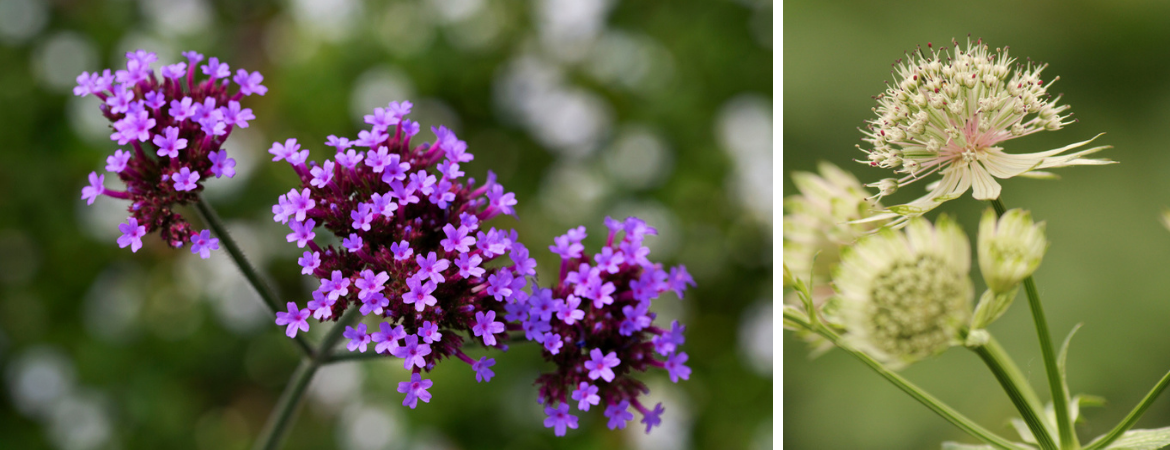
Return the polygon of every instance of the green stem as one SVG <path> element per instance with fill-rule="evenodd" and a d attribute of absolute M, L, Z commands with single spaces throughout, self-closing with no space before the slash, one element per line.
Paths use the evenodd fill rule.
<path fill-rule="evenodd" d="M 326 364 L 349 361 L 358 361 L 381 358 L 385 357 L 387 354 L 380 354 L 372 351 L 370 352 L 347 352 L 339 354 L 333 354 L 326 362 Z"/>
<path fill-rule="evenodd" d="M 1152 404 L 1157 397 L 1170 385 L 1170 373 L 1167 373 L 1119 424 L 1109 432 L 1086 446 L 1084 450 L 1095 450 L 1103 448 L 1110 444 L 1120 437 L 1127 431 L 1135 425 L 1137 421 Z"/>
<path fill-rule="evenodd" d="M 955 426 L 967 433 L 998 449 L 1011 450 L 1020 450 L 1020 447 L 975 423 L 960 413 L 907 380 L 864 353 L 848 346 L 843 343 L 839 335 L 824 326 L 814 327 L 804 318 L 785 311 L 784 318 L 821 335 L 840 348 L 850 353 L 859 359 L 873 370 L 919 402 Z"/>
<path fill-rule="evenodd" d="M 342 338 L 345 327 L 358 321 L 362 317 L 356 307 L 350 307 L 328 332 L 317 352 L 304 356 L 278 400 L 253 448 L 257 450 L 274 450 L 280 448 L 296 413 L 303 402 L 305 392 L 317 369 L 330 361 L 337 343 Z"/>
<path fill-rule="evenodd" d="M 993 352 L 985 345 L 971 348 L 987 365 L 1006 392 L 1042 449 L 1047 450 L 1054 450 L 1058 448 L 1051 435 L 1049 430 L 1038 415 L 1040 410 L 1031 405 L 1022 392 L 1016 380 L 1009 374 L 1004 362 L 1000 359 L 1003 355 L 998 352 Z"/>
<path fill-rule="evenodd" d="M 1068 400 L 1061 375 L 1058 369 L 1056 357 L 1046 319 L 1034 279 L 1030 276 L 1024 280 L 1025 288 L 1036 328 L 1049 385 L 1053 401 L 1062 449 L 1072 449 L 1076 447 L 1068 409 Z M 1006 209 L 999 198 L 990 201 L 998 214 L 1002 216 Z"/>
<path fill-rule="evenodd" d="M 284 307 L 269 284 L 264 281 L 257 270 L 247 259 L 227 230 L 221 219 L 212 207 L 203 197 L 199 196 L 196 206 L 205 221 L 219 239 L 231 258 L 248 281 L 260 296 L 273 315 L 278 311 L 284 311 Z M 302 334 L 298 334 L 294 340 L 306 356 L 313 356 L 313 350 L 306 337 Z"/>
<path fill-rule="evenodd" d="M 990 337 L 989 341 L 985 346 L 986 350 L 995 358 L 999 361 L 1008 376 L 1019 389 L 1029 407 L 1036 411 L 1044 411 L 1044 405 L 1028 380 L 1010 356 L 1002 347 L 994 337 Z M 1045 426 L 1049 429 L 1050 435 L 1056 435 L 1050 422 L 1044 422 Z"/>

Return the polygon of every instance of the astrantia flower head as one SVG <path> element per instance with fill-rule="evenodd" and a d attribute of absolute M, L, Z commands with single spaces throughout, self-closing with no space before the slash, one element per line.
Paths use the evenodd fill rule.
<path fill-rule="evenodd" d="M 980 224 L 977 245 L 980 270 L 988 289 L 976 307 L 972 325 L 973 329 L 986 327 L 1006 311 L 1015 297 L 1018 285 L 1038 268 L 1048 245 L 1045 235 L 1045 223 L 1034 223 L 1029 212 L 1019 209 L 1009 210 L 997 218 L 995 211 L 989 208 L 985 211 Z"/>
<path fill-rule="evenodd" d="M 672 290 L 680 295 L 695 282 L 681 265 L 668 271 L 646 259 L 649 250 L 643 246 L 643 238 L 657 231 L 638 218 L 630 217 L 623 221 L 605 219 L 609 230 L 605 248 L 595 254 L 583 253 L 584 227 L 572 230 L 567 235 L 556 238 L 550 250 L 562 256 L 559 281 L 552 288 L 536 290 L 526 302 L 516 301 L 507 306 L 508 320 L 520 322 L 528 339 L 542 345 L 545 359 L 556 364 L 556 370 L 537 378 L 540 400 L 549 416 L 545 427 L 555 427 L 557 436 L 564 434 L 563 423 L 575 424 L 576 418 L 568 414 L 569 404 L 587 412 L 592 405 L 598 405 L 610 419 L 610 428 L 621 427 L 634 416 L 625 411 L 630 406 L 656 423 L 662 407 L 647 407 L 638 398 L 649 389 L 632 374 L 659 367 L 675 382 L 688 379 L 691 371 L 685 364 L 688 355 L 679 349 L 684 342 L 683 327 L 676 321 L 666 329 L 654 324 L 655 313 L 649 311 L 651 302 L 664 292 Z"/>
<path fill-rule="evenodd" d="M 150 66 L 157 58 L 154 54 L 140 50 L 127 53 L 128 62 L 125 70 L 84 73 L 77 77 L 78 85 L 73 92 L 79 96 L 93 95 L 104 102 L 100 107 L 102 114 L 113 123 L 112 140 L 123 146 L 129 144 L 132 150 L 117 149 L 107 160 L 106 170 L 117 175 L 126 186 L 126 191 L 107 189 L 102 183 L 105 177 L 90 173 L 90 185 L 83 188 L 82 197 L 90 203 L 99 195 L 128 200 L 131 218 L 148 233 L 159 231 L 160 237 L 173 248 L 192 242 L 195 252 L 206 258 L 216 246 L 206 233 L 197 233 L 173 207 L 197 202 L 205 180 L 234 175 L 235 162 L 220 149 L 235 127 L 245 128 L 254 117 L 250 109 L 240 107 L 241 97 L 255 93 L 263 95 L 265 89 L 257 83 L 263 78 L 256 72 L 233 94 L 230 80 L 197 79 L 197 63 L 203 56 L 190 51 L 192 64 L 180 63 L 163 67 L 158 77 Z M 226 70 L 228 66 L 213 58 L 217 70 Z M 130 247 L 136 252 L 141 243 Z"/>
<path fill-rule="evenodd" d="M 874 214 L 882 206 L 869 198 L 871 193 L 851 174 L 828 162 L 818 163 L 819 175 L 807 172 L 793 172 L 791 178 L 800 193 L 784 198 L 785 215 L 783 219 L 785 263 L 791 271 L 803 278 L 811 273 L 815 280 L 827 285 L 832 268 L 839 263 L 841 247 L 854 243 L 860 237 L 880 227 L 881 222 L 855 223 Z"/>
<path fill-rule="evenodd" d="M 1069 124 L 1068 105 L 1058 105 L 1059 97 L 1051 98 L 1048 90 L 1058 77 L 1044 83 L 1040 75 L 1047 65 L 1030 63 L 1020 65 L 1009 55 L 1007 48 L 991 50 L 980 40 L 963 50 L 955 41 L 953 55 L 946 49 L 920 49 L 895 67 L 895 80 L 878 98 L 877 117 L 867 122 L 864 141 L 869 142 L 867 165 L 895 170 L 902 178 L 885 180 L 869 185 L 880 189 L 879 198 L 900 187 L 938 172 L 943 178 L 931 187 L 927 195 L 904 205 L 889 207 L 890 214 L 877 216 L 884 219 L 901 216 L 900 224 L 972 189 L 975 199 L 988 200 L 999 198 L 1000 186 L 994 178 L 1004 179 L 1017 176 L 1052 177 L 1044 169 L 1076 165 L 1108 164 L 1112 161 L 1081 157 L 1110 147 L 1105 146 L 1065 153 L 1089 143 L 1092 139 L 1049 151 L 1026 154 L 1009 154 L 997 145 L 1008 140 L 1047 130 L 1058 130 Z"/>
<path fill-rule="evenodd" d="M 868 353 L 878 360 L 895 368 L 935 354 L 961 342 L 959 334 L 970 316 L 973 287 L 969 277 L 970 257 L 969 242 L 959 226 L 943 215 L 934 227 L 923 218 L 912 219 L 904 231 L 885 229 L 861 239 L 857 244 L 847 249 L 833 279 L 842 296 L 841 315 L 846 332 L 845 338 L 855 347 Z"/>
<path fill-rule="evenodd" d="M 484 184 L 440 168 L 454 164 L 452 149 L 459 148 L 458 156 L 470 159 L 464 143 L 444 128 L 434 143 L 412 144 L 413 123 L 402 118 L 410 109 L 410 102 L 394 103 L 371 118 L 372 130 L 363 130 L 356 145 L 369 148 L 364 154 L 350 149 L 349 139 L 330 136 L 327 144 L 337 149 L 336 161 L 307 162 L 309 152 L 292 139 L 273 144 L 274 161 L 286 160 L 300 178 L 301 185 L 280 196 L 273 210 L 275 221 L 289 224 L 288 241 L 306 248 L 299 262 L 303 272 L 321 280 L 309 306 L 318 320 L 337 320 L 347 308 L 358 308 L 363 315 L 380 318 L 367 335 L 364 323 L 350 332 L 350 351 L 367 351 L 366 343 L 375 343 L 372 351 L 400 358 L 413 373 L 411 381 L 400 384 L 400 391 L 406 394 L 405 404 L 414 409 L 418 399 L 428 402 L 430 381 L 421 378 L 421 372 L 432 370 L 440 359 L 455 357 L 469 364 L 477 380 L 488 381 L 493 375 L 493 358 L 473 359 L 462 351 L 466 345 L 506 349 L 505 305 L 528 300 L 528 276 L 534 263 L 514 232 L 483 227 L 481 223 L 501 214 L 508 214 L 515 203 L 512 193 L 493 196 L 492 192 L 504 192 L 490 171 Z M 320 226 L 343 242 L 340 247 L 318 244 L 315 228 Z M 512 262 L 499 264 L 504 256 Z"/>
<path fill-rule="evenodd" d="M 818 166 L 820 174 L 805 172 L 795 172 L 790 176 L 800 193 L 784 199 L 784 242 L 785 266 L 798 278 L 806 281 L 811 278 L 813 284 L 809 287 L 813 302 L 821 317 L 831 324 L 836 324 L 834 301 L 835 292 L 830 282 L 831 272 L 839 264 L 841 249 L 856 242 L 858 238 L 873 231 L 883 225 L 883 221 L 866 222 L 861 220 L 880 212 L 881 205 L 871 198 L 871 193 L 851 174 L 828 162 L 820 162 Z M 819 335 L 800 328 L 796 333 L 819 351 L 829 350 L 833 345 Z M 803 305 L 794 291 L 786 296 L 785 303 L 803 310 Z"/>

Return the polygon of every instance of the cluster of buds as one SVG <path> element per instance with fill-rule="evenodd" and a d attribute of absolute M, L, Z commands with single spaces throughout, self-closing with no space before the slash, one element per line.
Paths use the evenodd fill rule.
<path fill-rule="evenodd" d="M 1003 141 L 1045 130 L 1057 130 L 1068 124 L 1067 105 L 1057 105 L 1059 97 L 1050 100 L 1048 90 L 1058 77 L 1045 84 L 1039 75 L 1046 65 L 1029 63 L 1012 67 L 1016 59 L 1009 57 L 1007 48 L 991 50 L 981 40 L 963 50 L 956 41 L 953 58 L 945 48 L 940 51 L 929 44 L 925 51 L 920 48 L 895 67 L 895 81 L 878 98 L 877 117 L 868 121 L 864 139 L 872 148 L 862 150 L 868 154 L 867 163 L 872 166 L 892 169 L 908 177 L 896 183 L 885 181 L 880 194 L 887 194 L 900 185 L 939 170 L 938 158 L 944 153 L 959 153 L 962 158 L 979 159 L 979 150 Z"/>
<path fill-rule="evenodd" d="M 466 144 L 445 127 L 433 128 L 436 142 L 411 146 L 420 124 L 403 117 L 413 108 L 410 102 L 394 102 L 364 117 L 372 129 L 360 131 L 356 141 L 329 135 L 326 145 L 336 148 L 336 157 L 319 164 L 307 161 L 309 152 L 292 139 L 272 145 L 273 161 L 287 160 L 300 178 L 302 185 L 281 196 L 273 209 L 275 221 L 289 224 L 288 241 L 306 249 L 299 261 L 303 273 L 320 279 L 320 285 L 304 309 L 290 302 L 288 313 L 277 313 L 277 325 L 286 325 L 289 337 L 309 329 L 307 319 L 336 320 L 348 308 L 358 308 L 363 316 L 376 316 L 381 320 L 374 328 L 362 323 L 345 330 L 349 351 L 365 352 L 372 342 L 374 352 L 403 358 L 405 368 L 413 371 L 411 380 L 400 383 L 399 391 L 407 394 L 403 404 L 414 408 L 419 400 L 429 402 L 431 381 L 422 378 L 422 371 L 431 371 L 440 359 L 454 357 L 471 365 L 479 381 L 490 381 L 494 359 L 483 357 L 475 361 L 461 350 L 468 343 L 506 350 L 505 303 L 528 301 L 528 277 L 535 275 L 535 261 L 518 239 L 516 232 L 484 228 L 480 223 L 501 214 L 514 216 L 515 194 L 506 193 L 490 171 L 484 184 L 476 186 L 474 179 L 465 179 L 459 165 L 474 159 Z M 322 227 L 342 241 L 340 248 L 316 242 L 316 227 Z M 485 265 L 507 255 L 511 264 Z M 353 146 L 369 148 L 365 152 L 354 151 Z"/>
<path fill-rule="evenodd" d="M 609 234 L 602 252 L 592 255 L 584 254 L 585 227 L 579 227 L 556 239 L 550 250 L 562 257 L 559 281 L 550 289 L 537 289 L 526 302 L 513 302 L 506 305 L 508 321 L 521 323 L 527 339 L 542 345 L 544 358 L 556 364 L 555 372 L 542 374 L 537 380 L 540 402 L 545 405 L 545 426 L 553 428 L 557 436 L 565 435 L 565 428 L 577 428 L 577 418 L 569 413 L 571 400 L 582 411 L 589 411 L 593 405 L 603 409 L 610 429 L 623 428 L 633 417 L 630 407 L 641 413 L 647 432 L 660 423 L 664 409 L 660 403 L 650 410 L 640 402 L 638 396 L 649 389 L 632 375 L 634 371 L 643 372 L 653 367 L 666 370 L 672 381 L 689 378 L 691 369 L 684 364 L 689 356 L 678 349 L 684 342 L 684 327 L 675 320 L 667 330 L 654 325 L 656 314 L 650 311 L 651 302 L 668 289 L 680 296 L 694 281 L 682 265 L 668 271 L 648 260 L 649 249 L 643 245 L 643 237 L 657 232 L 638 218 L 631 217 L 622 222 L 606 218 Z"/>
<path fill-rule="evenodd" d="M 233 78 L 229 66 L 213 57 L 200 66 L 205 56 L 192 51 L 183 53 L 189 62 L 180 62 L 162 67 L 158 76 L 150 66 L 158 59 L 154 53 L 139 50 L 127 54 L 126 70 L 81 73 L 73 92 L 79 96 L 93 95 L 104 102 L 100 107 L 102 113 L 113 125 L 112 140 L 123 146 L 129 144 L 132 150 L 119 149 L 107 158 L 106 171 L 117 175 L 126 186 L 125 192 L 104 187 L 105 174 L 89 173 L 89 185 L 82 189 L 82 198 L 91 204 L 101 195 L 131 201 L 129 219 L 119 227 L 123 234 L 118 240 L 119 246 L 136 252 L 142 245 L 142 237 L 156 230 L 167 244 L 176 248 L 190 242 L 192 251 L 207 259 L 210 250 L 218 248 L 218 239 L 210 238 L 210 231 L 194 232 L 190 224 L 174 210 L 174 206 L 196 203 L 204 181 L 212 177 L 233 177 L 235 162 L 221 147 L 235 127 L 245 128 L 255 118 L 250 108 L 241 108 L 240 101 L 244 96 L 267 93 L 259 73 L 239 70 Z M 207 79 L 196 80 L 197 68 Z M 235 93 L 228 91 L 233 80 L 237 86 Z"/>

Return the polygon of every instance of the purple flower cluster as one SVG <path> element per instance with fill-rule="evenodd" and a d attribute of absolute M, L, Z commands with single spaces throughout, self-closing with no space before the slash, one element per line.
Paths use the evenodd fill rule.
<path fill-rule="evenodd" d="M 689 378 L 691 369 L 685 365 L 688 355 L 677 350 L 684 342 L 684 327 L 675 320 L 668 330 L 654 326 L 655 313 L 649 311 L 651 302 L 665 291 L 672 290 L 681 298 L 684 291 L 695 282 L 682 265 L 668 271 L 648 260 L 649 249 L 642 245 L 644 236 L 655 234 L 656 230 L 634 216 L 620 222 L 607 217 L 608 240 L 601 252 L 593 255 L 584 254 L 585 227 L 578 227 L 555 239 L 550 250 L 562 257 L 559 281 L 552 289 L 537 289 L 526 302 L 514 302 L 506 306 L 508 321 L 520 323 L 527 339 L 543 345 L 544 358 L 555 363 L 558 370 L 540 375 L 536 382 L 539 387 L 540 402 L 546 406 L 546 427 L 554 428 L 556 436 L 563 436 L 566 428 L 577 428 L 577 418 L 569 413 L 569 401 L 575 402 L 578 410 L 588 411 L 594 406 L 603 407 L 610 429 L 623 428 L 633 417 L 630 407 L 640 412 L 647 432 L 660 423 L 662 404 L 650 410 L 638 401 L 639 394 L 648 393 L 648 388 L 632 376 L 634 371 L 643 372 L 652 367 L 665 369 L 673 382 Z M 664 359 L 654 357 L 655 352 Z"/>
<path fill-rule="evenodd" d="M 119 245 L 136 252 L 142 246 L 141 237 L 158 229 L 162 239 L 173 248 L 190 242 L 192 251 L 207 259 L 210 250 L 218 248 L 218 239 L 212 238 L 207 230 L 197 233 L 181 215 L 174 211 L 174 206 L 195 203 L 202 188 L 201 181 L 214 177 L 234 177 L 236 163 L 221 147 L 235 127 L 246 128 L 254 116 L 251 110 L 240 106 L 241 97 L 254 94 L 263 95 L 268 89 L 260 84 L 264 78 L 258 73 L 239 70 L 233 78 L 228 65 L 213 57 L 201 66 L 204 56 L 193 51 L 182 53 L 188 60 L 162 67 L 157 75 L 150 66 L 159 58 L 153 53 L 140 50 L 126 54 L 128 61 L 124 70 L 83 73 L 77 77 L 78 84 L 73 91 L 76 96 L 94 95 L 104 102 L 99 108 L 113 126 L 112 140 L 123 146 L 130 144 L 130 150 L 119 149 L 107 158 L 106 170 L 118 176 L 127 186 L 126 192 L 104 187 L 105 175 L 91 172 L 88 185 L 82 191 L 82 198 L 91 204 L 102 195 L 131 201 L 127 222 L 119 226 L 123 234 L 118 240 Z M 235 93 L 228 92 L 232 81 L 239 85 Z M 200 71 L 207 79 L 196 81 L 196 72 Z"/>
<path fill-rule="evenodd" d="M 287 240 L 306 250 L 298 261 L 304 274 L 318 277 L 321 284 L 303 310 L 290 302 L 288 313 L 278 313 L 277 325 L 286 325 L 289 337 L 308 329 L 307 319 L 335 320 L 349 307 L 359 308 L 360 313 L 388 319 L 371 328 L 364 324 L 345 328 L 349 351 L 366 352 L 372 343 L 374 352 L 400 357 L 413 373 L 411 380 L 401 383 L 398 391 L 407 394 L 403 404 L 414 408 L 419 400 L 429 402 L 431 381 L 421 379 L 421 370 L 430 371 L 441 358 L 455 357 L 471 365 L 477 380 L 490 381 L 495 360 L 483 357 L 475 361 L 461 350 L 467 340 L 506 350 L 505 304 L 527 302 L 527 277 L 535 274 L 535 262 L 513 232 L 484 228 L 480 223 L 501 214 L 513 215 L 516 199 L 495 181 L 490 171 L 486 183 L 476 186 L 474 178 L 464 180 L 460 165 L 474 159 L 465 143 L 444 127 L 432 128 L 437 140 L 411 147 L 411 139 L 419 132 L 419 124 L 403 117 L 413 108 L 411 102 L 394 102 L 364 117 L 372 129 L 361 131 L 355 141 L 330 135 L 326 144 L 337 151 L 333 160 L 307 163 L 309 152 L 292 139 L 272 144 L 273 161 L 286 160 L 299 175 L 302 185 L 281 196 L 273 207 L 274 220 L 290 225 Z M 319 226 L 341 239 L 341 247 L 323 246 L 315 240 Z M 484 266 L 503 255 L 511 259 L 511 264 Z"/>

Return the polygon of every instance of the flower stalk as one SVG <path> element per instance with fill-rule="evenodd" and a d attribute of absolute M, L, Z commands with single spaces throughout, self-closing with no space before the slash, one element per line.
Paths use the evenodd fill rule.
<path fill-rule="evenodd" d="M 195 204 L 203 219 L 219 238 L 230 256 L 247 280 L 261 297 L 269 311 L 272 315 L 277 311 L 281 311 L 280 302 L 274 291 L 261 277 L 258 271 L 247 259 L 242 251 L 228 232 L 224 224 L 216 212 L 203 196 L 197 196 L 198 200 Z M 312 357 L 314 352 L 308 340 L 302 335 L 297 335 L 294 339 L 297 345 L 307 357 Z"/>
<path fill-rule="evenodd" d="M 1043 422 L 1039 414 L 1043 410 L 1036 407 L 1024 394 L 1017 377 L 1010 374 L 1005 361 L 1006 355 L 1001 349 L 991 350 L 988 345 L 981 345 L 971 348 L 986 364 L 1008 395 L 1042 449 L 1049 450 L 1054 450 L 1058 448 L 1052 437 L 1050 431 Z"/>
<path fill-rule="evenodd" d="M 1053 402 L 1060 439 L 1061 449 L 1074 449 L 1076 445 L 1069 414 L 1068 399 L 1062 378 L 1057 365 L 1056 357 L 1046 319 L 1040 299 L 1033 277 L 1029 276 L 1024 281 L 1025 289 L 1036 328 Z M 997 215 L 1002 216 L 1007 210 L 1000 199 L 996 198 L 990 202 L 996 211 Z"/>
<path fill-rule="evenodd" d="M 813 327 L 809 322 L 807 317 L 795 313 L 789 309 L 784 309 L 784 321 L 789 324 L 800 326 L 821 335 L 838 347 L 856 357 L 888 381 L 937 414 L 941 417 L 965 432 L 998 449 L 1005 450 L 1019 450 L 1021 447 L 977 424 L 951 407 L 886 367 L 882 364 L 868 355 L 845 344 L 837 333 L 824 326 Z"/>
<path fill-rule="evenodd" d="M 301 405 L 308 386 L 319 367 L 334 361 L 333 352 L 346 327 L 355 323 L 362 317 L 356 308 L 349 308 L 328 332 L 317 351 L 308 353 L 303 357 L 278 400 L 253 448 L 257 450 L 274 450 L 280 448 L 296 413 Z"/>
<path fill-rule="evenodd" d="M 1088 444 L 1084 450 L 1095 450 L 1105 448 L 1110 444 L 1119 438 L 1127 431 L 1135 425 L 1137 421 L 1152 404 L 1157 398 L 1170 384 L 1170 372 L 1168 372 L 1117 426 L 1108 433 Z"/>

